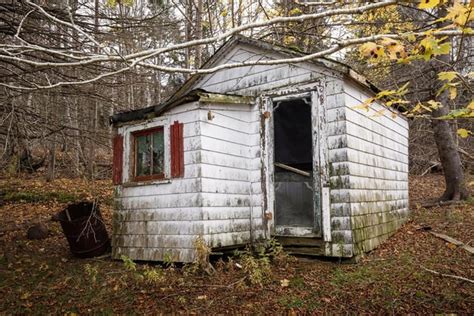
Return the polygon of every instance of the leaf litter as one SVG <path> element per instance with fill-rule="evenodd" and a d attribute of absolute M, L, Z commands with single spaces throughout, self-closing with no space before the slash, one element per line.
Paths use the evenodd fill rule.
<path fill-rule="evenodd" d="M 67 193 L 81 199 L 99 199 L 103 216 L 110 233 L 112 210 L 112 184 L 108 181 L 98 181 L 92 185 L 87 180 L 61 179 L 50 182 L 25 178 L 0 180 L 0 186 L 12 192 L 26 191 L 51 198 L 35 201 L 10 201 L 0 207 L 0 228 L 15 227 L 0 234 L 0 314 L 49 313 L 75 314 L 94 313 L 122 313 L 245 314 L 280 314 L 359 313 L 369 314 L 392 313 L 447 313 L 470 314 L 474 309 L 474 288 L 472 284 L 439 276 L 425 271 L 423 267 L 445 274 L 474 279 L 473 257 L 457 247 L 452 247 L 420 228 L 428 226 L 471 245 L 474 239 L 474 207 L 472 203 L 423 209 L 420 205 L 440 195 L 443 189 L 443 178 L 439 175 L 410 178 L 411 220 L 377 249 L 361 258 L 359 264 L 348 264 L 340 260 L 326 260 L 285 256 L 271 261 L 269 272 L 261 283 L 248 282 L 248 275 L 238 258 L 227 258 L 214 262 L 217 271 L 211 276 L 194 271 L 187 266 L 137 262 L 135 270 L 126 268 L 124 262 L 108 258 L 78 259 L 71 256 L 59 224 L 49 221 L 52 215 L 64 208 L 68 204 L 59 200 L 50 192 Z M 30 241 L 26 237 L 26 228 L 20 225 L 39 221 L 48 223 L 50 233 L 47 239 Z"/>

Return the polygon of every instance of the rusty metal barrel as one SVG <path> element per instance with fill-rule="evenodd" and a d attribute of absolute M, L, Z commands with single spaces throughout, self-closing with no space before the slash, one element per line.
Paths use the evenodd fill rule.
<path fill-rule="evenodd" d="M 89 258 L 99 256 L 106 252 L 110 246 L 110 240 L 102 217 L 99 208 L 98 204 L 90 202 L 81 202 L 68 205 L 65 209 L 54 215 L 53 219 L 60 222 L 63 232 L 67 239 L 70 247 L 70 250 L 74 256 L 81 258 Z"/>

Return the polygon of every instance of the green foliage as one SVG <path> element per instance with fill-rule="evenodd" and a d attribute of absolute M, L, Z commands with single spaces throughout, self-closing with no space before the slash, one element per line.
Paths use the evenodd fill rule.
<path fill-rule="evenodd" d="M 121 260 L 123 261 L 125 269 L 129 271 L 135 271 L 137 270 L 136 263 L 131 259 L 127 256 L 125 255 L 121 255 Z"/>
<path fill-rule="evenodd" d="M 444 37 L 439 39 L 434 37 L 435 36 L 428 35 L 420 41 L 420 44 L 423 49 L 419 50 L 417 54 L 412 54 L 412 59 L 418 59 L 422 58 L 426 61 L 428 61 L 434 56 L 444 55 L 449 53 L 451 49 L 451 44 L 448 42 L 443 42 L 446 38 Z"/>
<path fill-rule="evenodd" d="M 457 130 L 457 134 L 461 137 L 464 138 L 470 137 L 468 136 L 472 135 L 472 132 L 468 130 L 461 128 Z"/>
<path fill-rule="evenodd" d="M 279 300 L 279 304 L 287 308 L 293 309 L 294 308 L 301 308 L 305 307 L 306 303 L 302 298 L 295 296 L 292 296 L 288 297 L 283 297 Z"/>
<path fill-rule="evenodd" d="M 259 251 L 256 253 L 247 248 L 245 251 L 241 252 L 236 251 L 235 255 L 239 260 L 242 269 L 246 276 L 246 280 L 252 285 L 263 286 L 271 281 L 272 270 L 271 272 L 270 256 L 265 252 L 265 247 L 260 247 Z"/>
<path fill-rule="evenodd" d="M 271 271 L 270 261 L 268 257 L 263 257 L 259 258 L 255 257 L 251 254 L 247 253 L 242 256 L 241 260 L 242 268 L 244 272 L 248 277 L 248 281 L 249 281 L 251 285 L 258 285 L 262 286 L 270 281 Z"/>
<path fill-rule="evenodd" d="M 154 268 L 146 267 L 143 273 L 144 280 L 148 283 L 153 284 L 158 283 L 164 280 L 165 279 L 165 275 L 163 270 L 158 268 Z"/>
<path fill-rule="evenodd" d="M 417 6 L 421 9 L 430 9 L 435 7 L 439 5 L 440 4 L 440 0 L 421 0 L 419 6 Z"/>
<path fill-rule="evenodd" d="M 331 283 L 335 285 L 340 286 L 354 284 L 366 283 L 371 282 L 371 275 L 369 270 L 367 267 L 361 266 L 362 267 L 357 267 L 357 269 L 353 271 L 344 271 L 344 269 L 340 268 L 335 269 L 332 275 L 331 279 Z"/>
<path fill-rule="evenodd" d="M 165 252 L 163 256 L 163 264 L 165 267 L 170 268 L 174 266 L 174 262 L 172 256 L 173 255 L 169 252 Z"/>
<path fill-rule="evenodd" d="M 284 250 L 283 246 L 274 238 L 273 238 L 268 241 L 267 246 L 266 252 L 271 258 L 280 259 L 286 258 L 289 256 L 288 255 Z"/>
<path fill-rule="evenodd" d="M 295 288 L 300 289 L 304 289 L 306 286 L 304 279 L 302 276 L 296 276 L 290 280 L 290 282 L 289 286 Z"/>
<path fill-rule="evenodd" d="M 98 273 L 98 269 L 97 267 L 90 264 L 86 264 L 84 267 L 84 269 L 86 273 L 89 277 L 90 278 L 92 283 L 95 284 L 97 280 Z"/>
<path fill-rule="evenodd" d="M 196 250 L 196 255 L 195 262 L 199 267 L 203 268 L 207 268 L 209 265 L 209 256 L 211 252 L 211 248 L 207 245 L 203 237 L 201 236 L 200 236 L 195 239 L 194 243 L 193 243 Z"/>
<path fill-rule="evenodd" d="M 474 118 L 474 100 L 464 108 L 454 110 L 450 111 L 448 115 L 437 118 L 439 119 L 449 119 L 470 118 Z M 471 134 L 465 134 L 464 130 L 460 136 L 464 136 L 466 137 Z"/>
<path fill-rule="evenodd" d="M 215 270 L 211 264 L 209 260 L 209 256 L 211 252 L 211 248 L 207 246 L 206 242 L 202 236 L 198 236 L 194 241 L 194 247 L 196 251 L 196 256 L 194 260 L 191 264 L 187 264 L 183 267 L 183 271 L 185 275 L 193 275 L 199 272 L 204 272 L 209 275 L 209 274 L 213 274 Z"/>

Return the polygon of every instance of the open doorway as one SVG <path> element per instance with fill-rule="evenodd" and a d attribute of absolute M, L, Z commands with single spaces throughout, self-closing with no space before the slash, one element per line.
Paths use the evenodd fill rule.
<path fill-rule="evenodd" d="M 315 227 L 314 198 L 315 198 L 313 180 L 313 145 L 311 107 L 311 101 L 309 97 L 274 102 L 273 107 L 274 147 L 274 163 L 275 229 L 277 235 L 305 236 L 319 234 L 314 231 Z"/>

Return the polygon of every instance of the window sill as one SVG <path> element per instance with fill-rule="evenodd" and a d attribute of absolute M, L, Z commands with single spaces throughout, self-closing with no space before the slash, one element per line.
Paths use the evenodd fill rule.
<path fill-rule="evenodd" d="M 167 184 L 171 183 L 171 179 L 170 178 L 166 178 L 164 179 L 157 179 L 151 180 L 131 182 L 123 183 L 122 186 L 125 187 L 148 186 L 147 185 Z"/>

